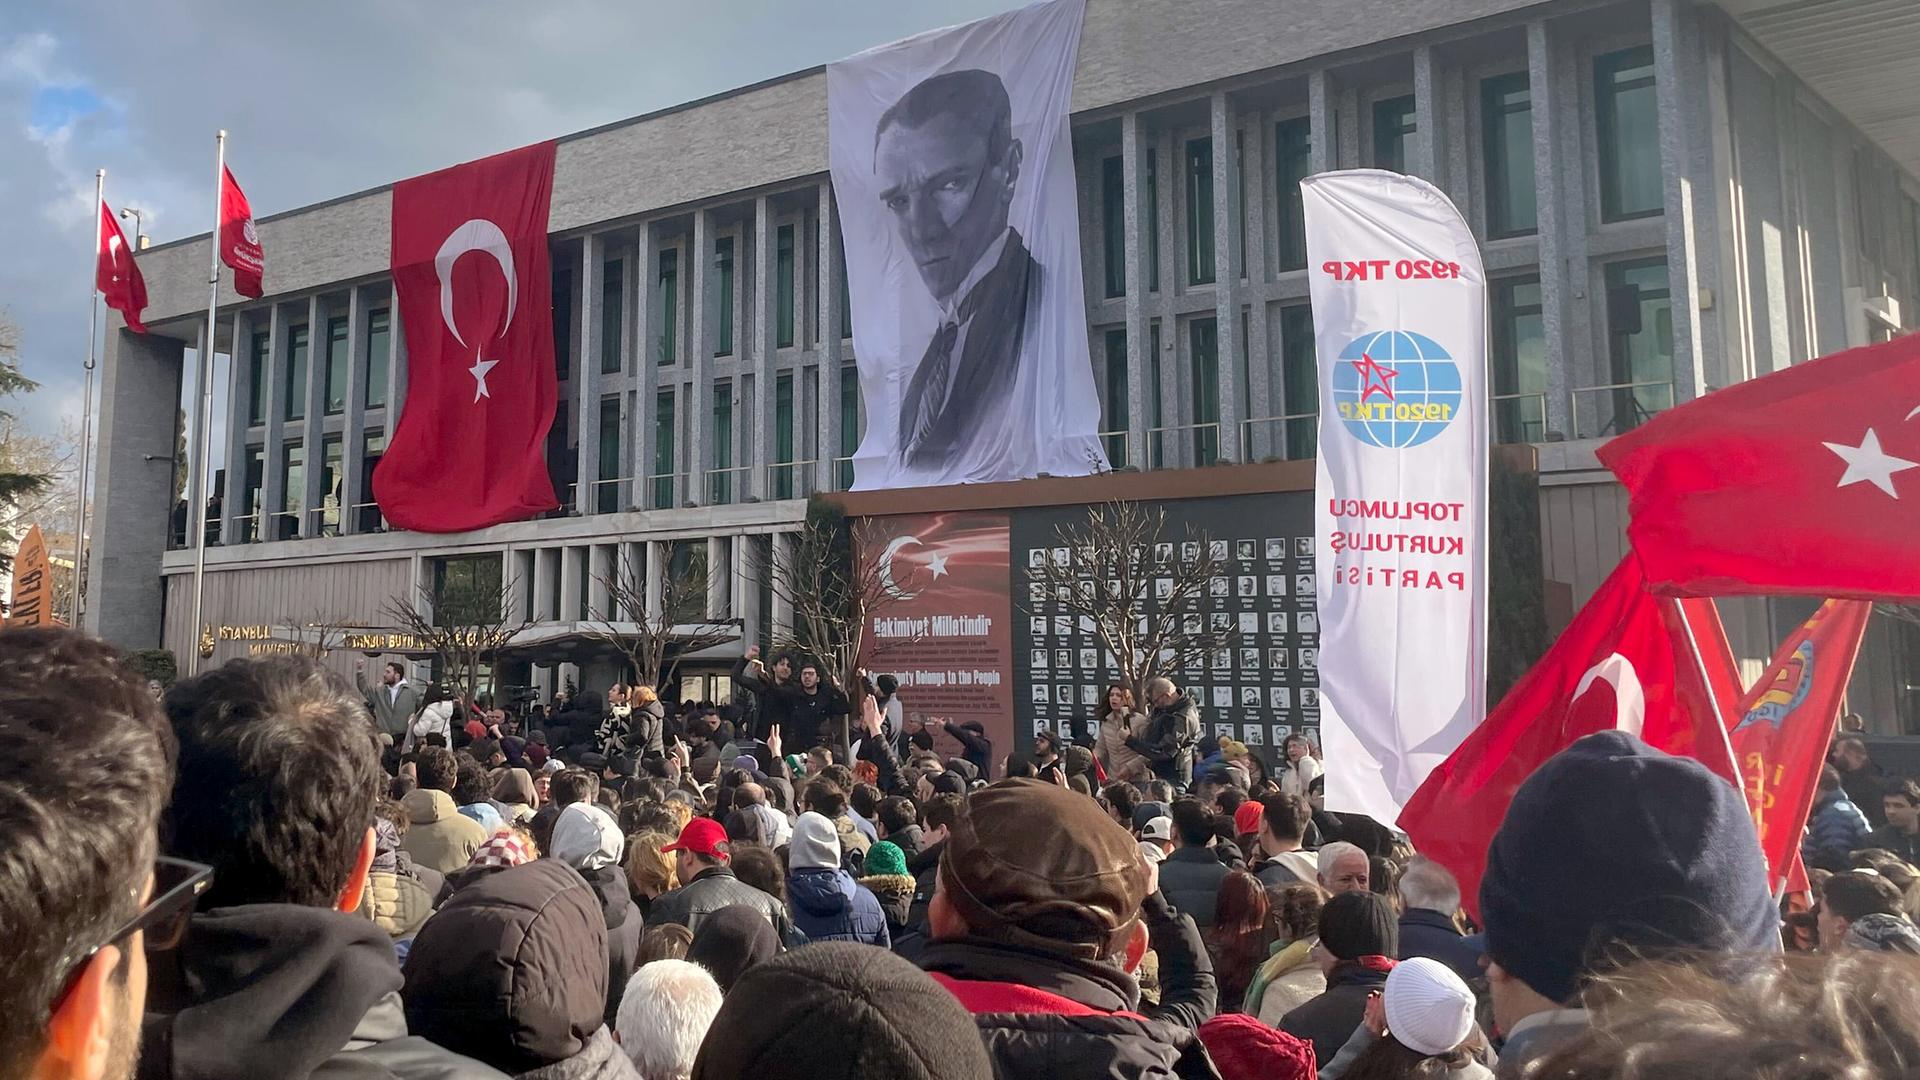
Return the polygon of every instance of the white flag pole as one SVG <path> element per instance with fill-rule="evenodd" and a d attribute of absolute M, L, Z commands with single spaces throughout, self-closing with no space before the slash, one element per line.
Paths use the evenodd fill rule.
<path fill-rule="evenodd" d="M 195 562 L 193 581 L 191 641 L 188 651 L 188 673 L 196 673 L 199 665 L 203 610 L 207 512 L 207 498 L 203 489 L 210 462 L 210 431 L 212 396 L 212 358 L 215 350 L 221 240 L 221 225 L 224 179 L 224 141 L 227 133 L 223 129 L 216 135 L 216 161 L 214 173 L 214 211 L 210 242 L 209 299 L 204 343 L 199 356 L 197 379 L 199 398 L 196 423 L 198 451 L 194 465 L 201 480 L 197 485 L 190 476 L 189 491 L 200 490 L 193 510 Z"/>
<path fill-rule="evenodd" d="M 80 439 L 76 499 L 77 504 L 74 539 L 70 610 L 71 625 L 78 628 L 83 614 L 82 595 L 84 585 L 88 495 L 88 474 L 90 461 L 91 421 L 96 353 L 99 298 L 98 279 L 98 261 L 102 244 L 101 223 L 104 200 L 104 168 L 96 171 L 96 196 L 93 217 L 94 234 L 93 261 L 89 269 L 90 288 L 88 341 L 83 380 L 82 427 Z"/>

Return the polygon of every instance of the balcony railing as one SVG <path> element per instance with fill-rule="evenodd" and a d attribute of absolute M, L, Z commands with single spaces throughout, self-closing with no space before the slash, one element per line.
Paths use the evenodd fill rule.
<path fill-rule="evenodd" d="M 1290 460 L 1310 459 L 1316 455 L 1319 414 L 1313 412 L 1277 416 L 1252 418 L 1241 422 L 1239 453 L 1243 461 L 1277 459 Z"/>
<path fill-rule="evenodd" d="M 768 498 L 775 499 L 807 498 L 819 488 L 816 473 L 817 459 L 810 459 L 802 461 L 770 463 L 766 468 Z"/>
<path fill-rule="evenodd" d="M 1520 443 L 1535 443 L 1547 441 L 1547 395 L 1543 393 L 1492 394 L 1491 400 L 1494 422 L 1494 441 L 1501 444 Z"/>
<path fill-rule="evenodd" d="M 1674 407 L 1674 383 L 1669 381 L 1628 382 L 1575 388 L 1569 392 L 1570 423 L 1574 439 L 1608 438 L 1631 430 L 1658 413 Z"/>
<path fill-rule="evenodd" d="M 614 513 L 633 507 L 632 490 L 633 478 L 621 477 L 598 480 L 592 483 L 592 513 Z"/>
<path fill-rule="evenodd" d="M 707 505 L 723 505 L 732 503 L 747 494 L 748 483 L 754 470 L 754 466 L 733 466 L 725 468 L 706 470 L 704 486 L 705 498 Z"/>
<path fill-rule="evenodd" d="M 1191 458 L 1190 464 L 1197 466 L 1211 465 L 1220 459 L 1221 425 L 1218 421 L 1184 425 L 1167 425 L 1148 429 L 1150 468 L 1158 469 L 1167 467 L 1166 459 L 1171 448 L 1177 457 L 1183 453 Z"/>
<path fill-rule="evenodd" d="M 848 491 L 852 489 L 855 480 L 853 456 L 834 457 L 835 471 L 835 490 L 842 491 Z"/>
<path fill-rule="evenodd" d="M 689 478 L 688 474 L 675 472 L 653 474 L 647 478 L 649 500 L 647 505 L 651 509 L 667 509 L 679 507 L 685 502 Z"/>

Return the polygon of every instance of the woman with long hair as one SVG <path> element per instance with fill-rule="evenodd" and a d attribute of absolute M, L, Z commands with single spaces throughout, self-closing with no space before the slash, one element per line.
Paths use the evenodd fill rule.
<path fill-rule="evenodd" d="M 1241 1012 L 1243 998 L 1256 969 L 1266 957 L 1271 935 L 1268 923 L 1269 905 L 1265 888 L 1258 878 L 1244 871 L 1232 871 L 1221 881 L 1217 896 L 1214 923 L 1202 933 L 1213 963 L 1218 987 L 1218 1013 Z"/>
<path fill-rule="evenodd" d="M 1260 1018 L 1262 1022 L 1274 1027 L 1287 1012 L 1322 993 L 1326 987 L 1326 979 L 1311 955 L 1318 938 L 1318 917 L 1327 895 L 1313 883 L 1297 883 L 1269 887 L 1267 891 L 1269 917 L 1274 937 L 1266 960 L 1258 966 L 1242 1001 L 1245 1011 Z"/>
<path fill-rule="evenodd" d="M 1288 737 L 1283 744 L 1283 759 L 1276 778 L 1282 792 L 1304 799 L 1309 797 L 1309 788 L 1324 772 L 1321 762 L 1312 755 L 1312 743 L 1303 735 L 1296 734 Z"/>
<path fill-rule="evenodd" d="M 1120 684 L 1111 684 L 1106 688 L 1096 736 L 1096 755 L 1110 780 L 1143 780 L 1151 777 L 1151 770 L 1145 757 L 1127 746 L 1127 740 L 1140 734 L 1147 720 L 1146 715 L 1137 708 L 1132 690 Z"/>

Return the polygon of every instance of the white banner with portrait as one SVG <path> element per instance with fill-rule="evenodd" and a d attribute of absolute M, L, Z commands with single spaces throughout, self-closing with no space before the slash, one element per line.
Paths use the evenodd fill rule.
<path fill-rule="evenodd" d="M 854 458 L 855 490 L 1013 480 L 1038 475 L 1083 475 L 1107 468 L 1099 441 L 1100 405 L 1091 367 L 1080 254 L 1079 215 L 1068 113 L 1085 0 L 1053 0 L 958 27 L 931 32 L 858 54 L 828 67 L 830 162 L 845 248 L 854 345 L 868 425 Z"/>
<path fill-rule="evenodd" d="M 1316 597 L 1320 620 L 1319 679 L 1327 810 L 1365 813 L 1389 825 L 1429 772 L 1451 753 L 1485 715 L 1487 504 L 1489 445 L 1485 276 L 1477 244 L 1455 207 L 1437 188 L 1418 178 L 1374 169 L 1309 176 L 1302 184 L 1319 381 L 1319 434 L 1316 487 Z"/>

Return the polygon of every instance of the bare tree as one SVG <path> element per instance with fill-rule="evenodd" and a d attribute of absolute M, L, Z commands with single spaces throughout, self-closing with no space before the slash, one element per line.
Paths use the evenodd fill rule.
<path fill-rule="evenodd" d="M 832 502 L 816 497 L 810 502 L 806 522 L 785 546 L 776 537 L 769 556 L 761 556 L 774 596 L 791 608 L 793 624 L 776 635 L 775 647 L 817 658 L 847 692 L 850 706 L 857 712 L 865 693 L 858 675 L 863 659 L 870 665 L 885 655 L 924 639 L 923 633 L 873 638 L 868 632 L 874 620 L 899 602 L 900 596 L 884 574 L 882 564 L 872 556 L 886 546 L 881 531 L 869 521 L 854 523 Z M 843 717 L 840 741 L 845 746 L 849 737 Z"/>
<path fill-rule="evenodd" d="M 342 644 L 347 633 L 355 629 L 357 624 L 332 613 L 315 613 L 297 623 L 296 628 L 300 635 L 298 653 L 323 662 Z"/>
<path fill-rule="evenodd" d="M 644 559 L 627 553 L 607 574 L 594 575 L 607 594 L 607 605 L 590 610 L 588 635 L 621 651 L 634 671 L 634 683 L 658 689 L 671 680 L 682 656 L 721 644 L 737 636 L 738 622 L 707 618 L 708 566 L 700 559 L 687 574 L 674 574 L 669 566 L 661 568 L 661 590 L 658 606 L 651 609 L 647 602 L 647 569 Z M 698 618 L 686 619 L 687 614 L 698 612 Z"/>
<path fill-rule="evenodd" d="M 475 700 L 481 693 L 480 667 L 533 623 L 529 620 L 510 617 L 505 613 L 514 609 L 515 581 L 505 580 L 496 585 L 468 580 L 449 580 L 439 592 L 421 585 L 412 597 L 391 599 L 383 611 L 402 632 L 412 637 L 423 650 L 432 652 L 440 659 L 443 680 L 464 694 L 465 701 Z M 493 694 L 498 674 L 496 669 L 484 688 Z"/>
<path fill-rule="evenodd" d="M 1205 603 L 1216 581 L 1226 581 L 1225 562 L 1207 535 L 1188 526 L 1180 541 L 1168 536 L 1165 509 L 1136 502 L 1115 501 L 1087 507 L 1086 522 L 1057 526 L 1055 545 L 1038 564 L 1028 568 L 1029 581 L 1040 583 L 1051 607 L 1087 625 L 1113 659 L 1137 701 L 1146 701 L 1146 682 L 1203 664 L 1217 650 L 1233 646 L 1240 636 L 1237 622 L 1204 611 Z M 1029 615 L 1043 614 L 1042 606 L 1023 594 L 1020 604 Z M 1197 552 L 1192 560 L 1185 559 L 1183 550 Z"/>

